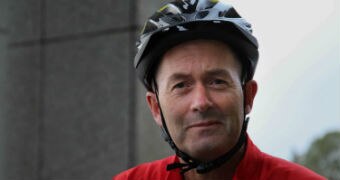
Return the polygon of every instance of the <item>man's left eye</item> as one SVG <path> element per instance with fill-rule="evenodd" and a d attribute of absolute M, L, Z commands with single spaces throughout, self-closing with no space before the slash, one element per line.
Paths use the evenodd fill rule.
<path fill-rule="evenodd" d="M 220 79 L 216 79 L 211 83 L 216 84 L 226 84 L 226 81 Z"/>

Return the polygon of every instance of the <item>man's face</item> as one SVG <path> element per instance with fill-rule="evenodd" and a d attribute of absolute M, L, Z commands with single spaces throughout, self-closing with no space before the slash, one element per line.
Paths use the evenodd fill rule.
<path fill-rule="evenodd" d="M 241 67 L 228 47 L 224 44 L 216 41 L 200 40 L 186 42 L 176 46 L 165 53 L 156 74 L 156 80 L 158 87 L 160 105 L 169 131 L 171 136 L 178 148 L 196 158 L 207 161 L 215 158 L 223 154 L 232 148 L 237 141 L 241 130 L 244 114 L 242 85 L 240 81 Z M 162 126 L 161 118 L 156 99 L 155 94 L 147 92 L 147 100 L 154 117 L 158 125 Z"/>

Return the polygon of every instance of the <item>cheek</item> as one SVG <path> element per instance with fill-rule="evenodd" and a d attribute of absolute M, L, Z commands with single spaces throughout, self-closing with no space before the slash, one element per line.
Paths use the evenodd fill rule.
<path fill-rule="evenodd" d="M 187 105 L 182 101 L 181 100 L 177 101 L 168 100 L 166 106 L 168 108 L 164 109 L 163 110 L 164 116 L 166 123 L 167 126 L 172 136 L 175 138 L 180 135 L 183 130 L 185 122 L 186 110 Z"/>
<path fill-rule="evenodd" d="M 215 101 L 220 112 L 222 112 L 225 118 L 226 130 L 226 131 L 229 135 L 237 133 L 242 125 L 243 119 L 243 101 L 242 96 L 233 94 L 234 95 L 228 94 L 224 94 L 226 95 L 218 97 Z"/>
<path fill-rule="evenodd" d="M 243 98 L 241 95 L 237 94 L 227 93 L 229 94 L 225 94 L 222 96 L 215 96 L 214 100 L 217 105 L 221 111 L 223 111 L 227 113 L 227 115 L 232 115 L 236 113 L 237 114 L 238 112 L 242 114 L 243 110 Z"/>

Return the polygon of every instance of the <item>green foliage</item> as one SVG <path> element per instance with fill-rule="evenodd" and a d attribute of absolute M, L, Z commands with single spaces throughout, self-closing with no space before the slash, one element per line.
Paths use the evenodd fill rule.
<path fill-rule="evenodd" d="M 311 145 L 307 151 L 307 152 L 301 155 L 294 154 L 293 161 L 302 165 L 326 177 L 330 180 L 336 180 L 340 179 L 340 131 L 330 132 L 324 136 L 320 138 L 315 140 Z"/>

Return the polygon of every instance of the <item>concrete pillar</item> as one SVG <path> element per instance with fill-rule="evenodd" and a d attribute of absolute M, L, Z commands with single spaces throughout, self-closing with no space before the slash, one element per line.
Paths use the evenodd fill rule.
<path fill-rule="evenodd" d="M 92 0 L 15 0 L 7 1 L 1 0 L 0 9 L 1 14 L 3 9 L 8 10 L 8 15 L 0 17 L 0 44 L 1 120 L 0 154 L 1 160 L 0 173 L 0 179 L 21 180 L 33 180 L 58 179 L 62 180 L 77 179 L 109 179 L 115 174 L 135 164 L 135 101 L 135 84 L 131 58 L 134 46 L 133 38 L 136 32 L 136 26 L 134 21 L 136 4 L 134 0 L 122 1 L 106 0 L 102 1 Z M 8 26 L 3 27 L 4 20 L 8 21 Z"/>
<path fill-rule="evenodd" d="M 159 159 L 171 153 L 170 149 L 160 136 L 160 132 L 153 120 L 145 102 L 145 90 L 138 81 L 134 73 L 133 62 L 135 51 L 135 39 L 145 19 L 167 1 L 137 0 L 118 1 L 112 0 L 0 0 L 0 179 L 17 180 L 39 180 L 56 179 L 61 180 L 80 179 L 84 180 L 101 179 L 109 179 L 117 173 L 139 163 Z"/>
<path fill-rule="evenodd" d="M 0 102 L 4 102 L 5 100 L 5 89 L 6 75 L 5 71 L 6 67 L 6 62 L 7 56 L 6 58 L 7 48 L 7 39 L 6 34 L 4 29 L 1 29 L 0 36 Z M 0 179 L 4 179 L 5 168 L 5 164 L 4 160 L 6 156 L 5 152 L 5 148 L 4 145 L 6 141 L 6 123 L 5 119 L 6 105 L 5 103 L 0 103 Z"/>
<path fill-rule="evenodd" d="M 5 179 L 4 172 L 5 174 L 5 162 L 4 160 L 6 156 L 5 149 L 4 145 L 6 141 L 6 123 L 5 119 L 6 105 L 5 103 L 1 103 L 5 101 L 5 94 L 6 72 L 5 74 L 7 59 L 7 38 L 8 34 L 7 23 L 7 1 L 5 0 L 0 0 L 0 175 L 0 179 Z"/>
<path fill-rule="evenodd" d="M 4 100 L 0 102 L 4 108 L 3 121 L 5 121 L 5 142 L 1 146 L 5 147 L 4 170 L 4 179 L 11 179 L 15 180 L 24 178 L 30 180 L 39 179 L 39 150 L 41 146 L 39 139 L 41 135 L 41 120 L 40 115 L 41 111 L 40 96 L 40 81 L 41 77 L 40 66 L 40 44 L 32 42 L 39 42 L 40 34 L 40 2 L 31 0 L 15 0 L 13 1 L 7 1 L 8 9 L 7 23 L 8 35 L 8 42 L 7 57 L 3 63 L 5 64 L 4 75 L 4 89 L 2 93 Z"/>

